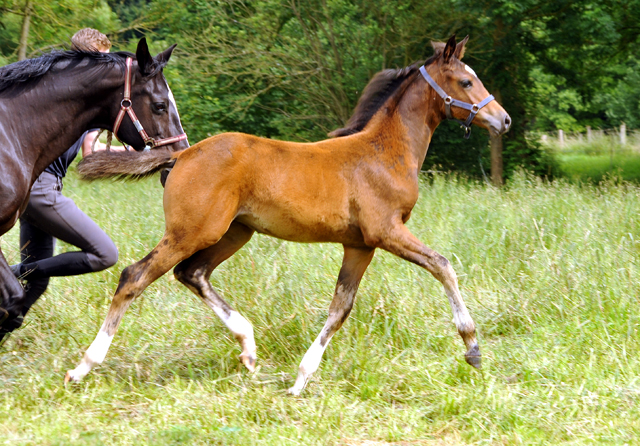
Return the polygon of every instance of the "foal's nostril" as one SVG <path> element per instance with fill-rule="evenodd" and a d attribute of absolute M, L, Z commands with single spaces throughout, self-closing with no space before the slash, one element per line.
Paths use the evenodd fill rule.
<path fill-rule="evenodd" d="M 510 115 L 506 115 L 505 120 L 504 118 L 505 129 L 507 129 L 509 128 L 511 124 L 511 120 L 509 116 Z"/>

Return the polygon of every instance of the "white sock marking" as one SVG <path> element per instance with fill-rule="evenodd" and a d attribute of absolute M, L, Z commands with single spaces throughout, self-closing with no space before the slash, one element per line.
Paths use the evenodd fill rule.
<path fill-rule="evenodd" d="M 75 369 L 68 372 L 72 381 L 79 381 L 88 374 L 94 365 L 102 363 L 105 358 L 114 336 L 108 334 L 101 329 L 93 342 L 85 354 L 81 362 Z"/>
<path fill-rule="evenodd" d="M 330 340 L 330 337 L 324 346 L 321 345 L 322 332 L 315 340 L 308 350 L 305 354 L 300 364 L 300 368 L 304 370 L 307 376 L 312 374 L 317 371 L 323 355 Z"/>
<path fill-rule="evenodd" d="M 113 339 L 113 335 L 109 335 L 101 329 L 93 342 L 87 351 L 85 355 L 91 362 L 95 364 L 99 364 L 103 362 L 105 358 Z"/>
<path fill-rule="evenodd" d="M 295 395 L 299 395 L 306 385 L 308 379 L 318 368 L 324 353 L 332 336 L 328 337 L 325 345 L 321 346 L 321 341 L 324 330 L 324 327 L 323 330 L 318 336 L 305 354 L 300 364 L 298 374 L 295 382 L 292 388 L 289 389 L 289 393 Z"/>

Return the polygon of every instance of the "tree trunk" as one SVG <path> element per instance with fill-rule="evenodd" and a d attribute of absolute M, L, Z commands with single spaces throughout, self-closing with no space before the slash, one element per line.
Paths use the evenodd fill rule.
<path fill-rule="evenodd" d="M 490 145 L 491 167 L 491 180 L 494 186 L 503 186 L 503 145 L 501 136 L 493 137 L 495 136 L 490 136 Z M 502 103 L 501 95 L 499 90 L 495 90 L 493 94 L 498 103 Z"/>
<path fill-rule="evenodd" d="M 503 185 L 503 160 L 502 156 L 503 150 L 502 137 L 500 136 L 495 137 L 491 135 L 490 139 L 491 157 L 491 178 L 492 184 L 498 187 Z"/>
<path fill-rule="evenodd" d="M 26 0 L 23 14 L 23 18 L 22 29 L 18 49 L 18 60 L 22 60 L 26 59 L 26 55 L 30 22 L 32 11 L 32 0 Z"/>

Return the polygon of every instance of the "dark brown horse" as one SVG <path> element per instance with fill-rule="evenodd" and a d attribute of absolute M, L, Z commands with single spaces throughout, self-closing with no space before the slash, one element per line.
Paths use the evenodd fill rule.
<path fill-rule="evenodd" d="M 334 242 L 344 245 L 344 256 L 327 322 L 301 361 L 296 382 L 288 392 L 298 395 L 303 389 L 310 375 L 316 371 L 327 344 L 349 315 L 359 283 L 377 248 L 381 248 L 424 268 L 443 284 L 451 305 L 456 326 L 467 348 L 465 358 L 469 364 L 480 368 L 480 355 L 474 324 L 459 292 L 456 275 L 448 260 L 423 244 L 411 234 L 405 225 L 418 198 L 420 169 L 434 130 L 449 112 L 453 119 L 466 120 L 468 107 L 475 116 L 473 122 L 497 136 L 509 130 L 510 118 L 503 108 L 492 99 L 472 70 L 461 62 L 466 39 L 457 44 L 453 37 L 445 44 L 434 44 L 436 54 L 426 62 L 398 70 L 386 70 L 376 75 L 366 88 L 347 127 L 334 132 L 336 138 L 310 144 L 276 141 L 238 133 L 221 134 L 205 140 L 178 154 L 123 154 L 118 162 L 98 154 L 85 158 L 80 171 L 88 178 L 123 175 L 145 175 L 176 162 L 167 180 L 164 196 L 166 231 L 161 241 L 145 258 L 124 270 L 105 322 L 78 367 L 68 372 L 64 380 L 78 381 L 104 359 L 121 319 L 131 302 L 150 284 L 176 265 L 174 275 L 208 304 L 229 328 L 242 347 L 241 360 L 249 370 L 255 369 L 256 351 L 252 325 L 220 297 L 208 280 L 213 270 L 247 243 L 255 231 L 296 242 Z M 438 90 L 445 90 L 445 101 Z"/>
<path fill-rule="evenodd" d="M 66 150 L 89 128 L 100 128 L 112 130 L 121 110 L 128 111 L 131 105 L 139 118 L 139 124 L 147 131 L 140 132 L 131 119 L 125 118 L 117 131 L 117 137 L 138 150 L 143 150 L 145 146 L 164 145 L 173 150 L 184 149 L 188 146 L 170 90 L 162 72 L 170 57 L 175 45 L 155 57 L 151 57 L 145 38 L 138 43 L 136 54 L 124 53 L 53 52 L 37 58 L 22 61 L 0 68 L 0 236 L 8 231 L 15 223 L 28 201 L 31 185 L 43 170 Z M 10 270 L 4 257 L 0 251 L 0 322 L 6 327 L 15 323 L 22 307 L 23 289 Z M 129 100 L 124 96 L 127 77 L 130 88 Z"/>

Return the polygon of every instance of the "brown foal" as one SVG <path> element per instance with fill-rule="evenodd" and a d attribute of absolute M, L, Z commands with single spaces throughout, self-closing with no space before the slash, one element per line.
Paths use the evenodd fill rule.
<path fill-rule="evenodd" d="M 421 63 L 399 70 L 384 70 L 370 81 L 346 127 L 333 132 L 334 138 L 314 143 L 282 142 L 239 133 L 227 133 L 208 138 L 177 154 L 157 150 L 141 154 L 122 153 L 117 160 L 97 154 L 87 157 L 80 169 L 86 178 L 113 176 L 144 176 L 176 163 L 165 184 L 164 202 L 166 232 L 156 247 L 142 260 L 124 269 L 105 322 L 78 367 L 66 374 L 65 381 L 79 381 L 96 365 L 103 361 L 122 317 L 133 300 L 150 284 L 175 266 L 174 275 L 209 305 L 228 327 L 242 347 L 241 360 L 250 371 L 255 370 L 256 350 L 252 325 L 220 297 L 208 280 L 213 270 L 247 243 L 255 231 L 295 242 L 334 242 L 344 245 L 344 256 L 327 321 L 301 362 L 295 383 L 289 392 L 297 396 L 317 369 L 327 344 L 347 318 L 352 308 L 359 283 L 377 248 L 381 248 L 424 268 L 442 283 L 452 308 L 455 324 L 466 346 L 465 360 L 479 369 L 481 361 L 474 324 L 462 299 L 454 270 L 447 259 L 426 246 L 410 233 L 405 225 L 418 198 L 420 169 L 434 130 L 448 113 L 452 119 L 466 120 L 469 113 L 455 104 L 466 104 L 477 114 L 472 122 L 498 136 L 509 129 L 510 118 L 503 108 L 492 99 L 473 71 L 461 62 L 467 38 L 457 44 L 453 36 L 446 44 L 434 44 L 435 55 L 424 64 L 428 77 L 420 72 Z M 431 81 L 449 94 L 450 110 L 446 110 L 445 103 Z"/>

